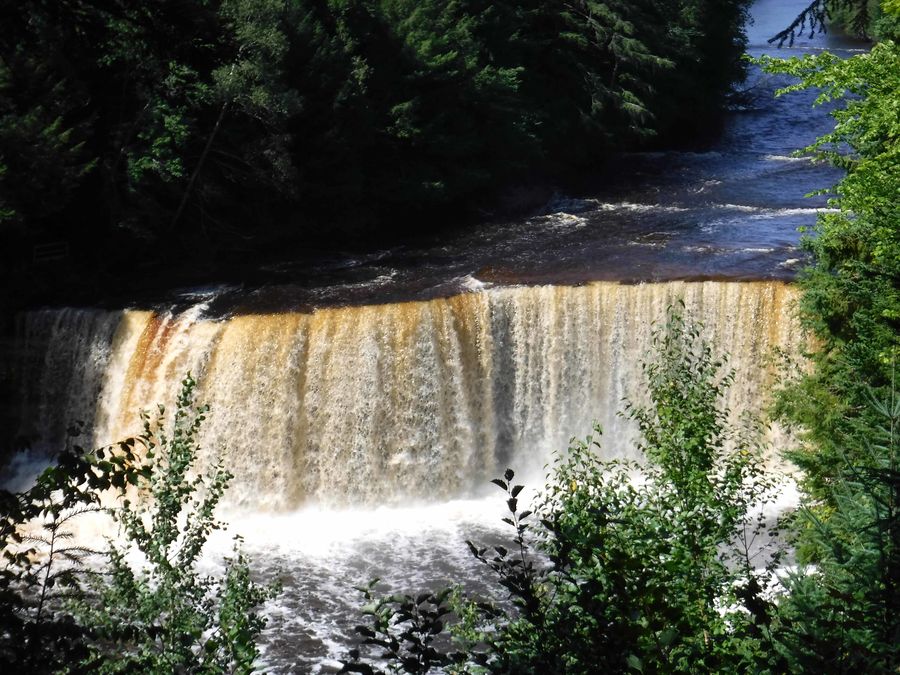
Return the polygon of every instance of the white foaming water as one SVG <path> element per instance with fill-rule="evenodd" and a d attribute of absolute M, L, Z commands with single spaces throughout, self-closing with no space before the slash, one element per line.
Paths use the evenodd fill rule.
<path fill-rule="evenodd" d="M 490 287 L 490 284 L 480 280 L 471 275 L 467 275 L 458 281 L 459 287 L 465 292 L 480 292 L 485 290 Z"/>
<path fill-rule="evenodd" d="M 750 217 L 751 220 L 758 220 L 771 219 L 788 216 L 817 215 L 823 213 L 835 213 L 840 210 L 833 208 L 788 208 L 784 209 L 779 209 L 765 210 L 755 214 Z"/>
<path fill-rule="evenodd" d="M 183 313 L 65 311 L 28 315 L 24 321 L 34 349 L 25 357 L 36 380 L 48 386 L 32 394 L 40 423 L 52 411 L 63 420 L 80 413 L 85 401 L 99 401 L 93 413 L 93 447 L 113 442 L 139 431 L 137 412 L 162 403 L 171 410 L 180 380 L 190 371 L 198 381 L 197 398 L 213 408 L 200 436 L 206 464 L 221 454 L 236 477 L 230 499 L 244 509 L 291 511 L 305 505 L 403 504 L 410 500 L 440 501 L 479 493 L 486 477 L 509 465 L 525 474 L 538 469 L 575 434 L 586 433 L 597 419 L 607 434 L 610 455 L 632 454 L 635 427 L 616 414 L 624 397 L 641 398 L 641 360 L 650 353 L 654 322 L 663 321 L 668 306 L 682 299 L 690 316 L 704 323 L 707 337 L 730 356 L 738 375 L 728 402 L 734 412 L 757 408 L 776 376 L 765 364 L 770 351 L 801 344 L 800 330 L 791 316 L 792 289 L 782 283 L 673 282 L 630 286 L 603 282 L 576 287 L 551 286 L 494 288 L 431 301 L 315 310 L 311 313 L 241 315 L 219 321 L 205 319 L 203 303 Z M 65 425 L 53 419 L 59 437 Z M 36 337 L 51 326 L 43 342 Z"/>
<path fill-rule="evenodd" d="M 798 215 L 813 215 L 821 213 L 829 213 L 838 212 L 838 209 L 825 207 L 791 208 L 774 208 L 745 205 L 727 203 L 718 205 L 715 207 L 724 210 L 729 210 L 754 214 L 761 217 L 768 217 Z"/>
<path fill-rule="evenodd" d="M 497 494 L 476 499 L 459 499 L 436 503 L 423 502 L 407 504 L 403 506 L 381 506 L 365 508 L 326 508 L 314 506 L 282 514 L 253 513 L 225 509 L 222 514 L 229 524 L 228 535 L 239 534 L 255 547 L 265 550 L 299 554 L 310 559 L 332 560 L 336 556 L 347 555 L 371 542 L 387 542 L 399 539 L 412 539 L 426 532 L 443 534 L 436 539 L 444 539 L 455 534 L 467 537 L 459 527 L 466 524 L 489 530 L 499 525 L 506 508 L 502 492 L 497 488 L 492 488 Z M 534 496 L 534 490 L 526 490 L 519 496 L 523 506 Z M 457 544 L 464 540 L 457 538 Z"/>
<path fill-rule="evenodd" d="M 657 204 L 647 204 L 628 202 L 617 202 L 613 203 L 601 202 L 596 202 L 594 208 L 599 211 L 625 211 L 637 213 L 648 213 L 652 212 L 665 213 L 681 213 L 691 210 L 687 208 L 675 206 L 665 206 Z"/>
<path fill-rule="evenodd" d="M 575 229 L 583 227 L 587 224 L 587 219 L 572 213 L 561 211 L 536 218 L 533 222 L 542 224 L 546 227 L 553 229 Z"/>
<path fill-rule="evenodd" d="M 731 253 L 735 252 L 746 253 L 772 253 L 776 249 L 769 247 L 752 247 L 730 248 L 714 245 L 688 245 L 681 248 L 685 251 L 699 253 L 710 253 L 714 254 L 721 253 Z"/>
<path fill-rule="evenodd" d="M 813 161 L 811 157 L 805 156 L 766 155 L 764 159 L 768 161 L 790 163 L 810 163 Z"/>
<path fill-rule="evenodd" d="M 239 533 L 244 539 L 243 548 L 263 580 L 279 579 L 284 590 L 265 610 L 269 624 L 263 636 L 263 664 L 275 672 L 337 672 L 340 658 L 346 658 L 348 649 L 359 641 L 353 627 L 363 622 L 361 611 L 364 600 L 359 588 L 377 577 L 379 594 L 400 593 L 417 594 L 459 584 L 484 597 L 501 600 L 499 585 L 490 579 L 490 572 L 472 557 L 465 543 L 468 538 L 479 544 L 511 543 L 510 528 L 500 522 L 505 512 L 504 494 L 497 488 L 493 497 L 476 500 L 453 500 L 440 504 L 422 504 L 414 506 L 332 510 L 313 507 L 286 514 L 225 514 L 230 525 L 227 531 L 215 533 L 205 553 L 205 567 L 213 571 L 223 556 L 231 554 L 232 536 Z M 533 493 L 526 490 L 519 496 L 523 509 Z"/>

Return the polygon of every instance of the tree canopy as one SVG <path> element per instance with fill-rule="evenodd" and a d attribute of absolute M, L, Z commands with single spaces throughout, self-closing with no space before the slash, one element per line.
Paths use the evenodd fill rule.
<path fill-rule="evenodd" d="M 29 4 L 5 0 L 0 7 L 0 238 L 12 252 L 45 240 L 65 239 L 88 261 L 137 256 L 148 263 L 163 256 L 156 245 L 165 239 L 167 257 L 211 258 L 223 251 L 259 250 L 362 231 L 381 235 L 428 218 L 459 217 L 490 205 L 502 188 L 536 176 L 557 177 L 600 165 L 615 151 L 662 143 L 703 129 L 721 108 L 724 92 L 740 75 L 746 0 L 619 1 L 520 2 L 371 0 L 165 0 L 145 6 L 122 0 L 38 0 Z"/>
<path fill-rule="evenodd" d="M 775 43 L 780 47 L 786 43 L 793 44 L 797 36 L 807 33 L 824 32 L 830 24 L 836 23 L 862 38 L 898 36 L 899 21 L 897 0 L 890 0 L 880 3 L 869 0 L 813 0 L 797 16 L 790 24 L 770 39 L 769 43 Z"/>

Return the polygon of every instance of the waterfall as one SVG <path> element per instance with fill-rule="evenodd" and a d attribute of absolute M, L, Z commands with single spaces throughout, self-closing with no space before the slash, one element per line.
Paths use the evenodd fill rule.
<path fill-rule="evenodd" d="M 64 308 L 60 310 L 43 310 L 26 313 L 18 322 L 17 379 L 20 383 L 17 416 L 21 423 L 18 436 L 29 440 L 34 450 L 45 454 L 65 444 L 69 437 L 69 427 L 82 422 L 88 431 L 92 428 L 100 395 L 108 375 L 107 369 L 113 346 L 113 336 L 121 319 L 121 312 Z M 89 440 L 72 438 L 73 442 L 89 445 Z"/>
<path fill-rule="evenodd" d="M 773 350 L 796 347 L 802 338 L 791 309 L 796 291 L 779 282 L 709 282 L 628 285 L 597 283 L 580 286 L 503 287 L 427 301 L 208 318 L 203 303 L 183 312 L 50 310 L 27 313 L 21 319 L 23 432 L 49 446 L 62 441 L 67 422 L 83 418 L 93 423 L 91 443 L 99 446 L 139 431 L 138 412 L 159 403 L 171 407 L 180 381 L 189 370 L 198 382 L 198 399 L 212 406 L 200 438 L 206 462 L 221 455 L 235 477 L 229 496 L 234 503 L 262 510 L 288 510 L 306 503 L 365 504 L 443 498 L 470 493 L 508 465 L 522 473 L 536 472 L 574 435 L 585 436 L 595 419 L 603 427 L 605 452 L 615 456 L 633 453 L 635 430 L 617 414 L 623 398 L 642 399 L 641 360 L 649 353 L 654 323 L 663 320 L 668 306 L 682 298 L 689 318 L 703 322 L 705 334 L 728 359 L 737 374 L 727 402 L 734 412 L 757 408 L 774 384 L 775 373 L 767 364 Z"/>

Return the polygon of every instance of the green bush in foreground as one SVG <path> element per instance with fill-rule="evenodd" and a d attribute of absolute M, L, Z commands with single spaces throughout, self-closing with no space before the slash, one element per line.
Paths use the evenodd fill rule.
<path fill-rule="evenodd" d="M 830 485 L 825 500 L 830 506 L 824 509 L 822 500 L 806 494 L 800 514 L 804 526 L 800 531 L 800 542 L 817 551 L 816 565 L 801 568 L 784 579 L 785 592 L 779 597 L 780 628 L 778 632 L 780 648 L 790 661 L 792 672 L 894 674 L 900 665 L 900 492 L 900 466 L 898 460 L 900 421 L 900 399 L 893 390 L 885 400 L 870 399 L 871 413 L 881 420 L 872 430 L 865 446 L 865 458 L 853 460 L 847 455 L 833 470 L 837 477 Z"/>
<path fill-rule="evenodd" d="M 41 475 L 36 486 L 24 494 L 2 493 L 0 531 L 6 565 L 0 574 L 4 610 L 0 615 L 0 659 L 20 672 L 251 673 L 259 655 L 256 640 L 266 621 L 255 609 L 276 592 L 273 586 L 263 587 L 251 581 L 249 564 L 235 543 L 234 556 L 225 560 L 225 573 L 217 577 L 200 573 L 197 563 L 210 533 L 223 526 L 213 514 L 232 476 L 219 463 L 206 475 L 194 473 L 198 450 L 197 435 L 208 409 L 194 406 L 194 381 L 188 376 L 181 389 L 170 430 L 165 429 L 162 407 L 155 421 L 145 414 L 142 435 L 91 453 L 72 451 Z M 66 544 L 73 537 L 63 526 L 86 510 L 106 510 L 118 524 L 122 536 L 101 553 Z M 107 558 L 96 572 L 81 565 L 90 553 Z M 114 505 L 102 508 L 100 496 L 112 487 L 116 490 Z M 54 605 L 45 602 L 49 590 L 64 585 L 66 592 L 53 594 Z M 38 540 L 32 534 L 36 522 L 43 534 Z M 31 541 L 37 545 L 27 548 L 20 545 Z"/>
<path fill-rule="evenodd" d="M 749 672 L 770 657 L 778 667 L 777 650 L 770 648 L 772 607 L 761 593 L 779 556 L 763 561 L 751 561 L 750 540 L 764 528 L 752 512 L 764 502 L 772 486 L 764 474 L 757 429 L 750 424 L 742 433 L 731 432 L 721 398 L 732 377 L 677 309 L 656 335 L 657 358 L 645 366 L 650 406 L 629 405 L 626 413 L 639 423 L 646 464 L 600 460 L 596 437 L 575 441 L 555 463 L 534 513 L 519 510 L 520 485 L 512 485 L 513 471 L 495 481 L 507 494 L 508 517 L 503 519 L 516 530 L 512 548 L 470 546 L 474 555 L 495 572 L 499 584 L 509 593 L 511 607 L 503 609 L 444 593 L 374 599 L 371 587 L 367 589 L 369 624 L 358 627 L 365 640 L 344 665 L 344 672 L 378 673 L 377 658 L 385 658 L 388 672 L 423 673 L 438 665 L 451 672 L 482 673 L 694 673 Z M 449 630 L 454 646 L 440 650 L 435 636 Z"/>
<path fill-rule="evenodd" d="M 29 490 L 19 493 L 0 491 L 0 549 L 3 553 L 0 569 L 0 664 L 15 672 L 40 673 L 60 671 L 69 668 L 87 655 L 88 632 L 61 606 L 81 593 L 85 575 L 84 563 L 97 553 L 74 542 L 70 527 L 72 520 L 86 513 L 101 511 L 100 495 L 108 491 L 136 484 L 140 473 L 147 469 L 139 466 L 133 448 L 143 439 L 130 439 L 90 454 L 76 446 L 67 448 L 59 457 L 56 465 L 45 470 Z"/>
<path fill-rule="evenodd" d="M 721 404 L 731 376 L 677 310 L 655 337 L 657 357 L 645 366 L 649 405 L 625 407 L 642 432 L 644 464 L 600 460 L 597 436 L 572 442 L 567 452 L 556 459 L 534 513 L 518 508 L 522 485 L 513 485 L 513 471 L 494 481 L 506 493 L 508 516 L 503 520 L 515 530 L 511 546 L 480 547 L 469 543 L 473 555 L 490 569 L 509 599 L 502 607 L 474 600 L 457 591 L 376 597 L 372 583 L 365 590 L 367 623 L 356 628 L 364 639 L 344 663 L 343 673 L 426 672 L 540 674 L 607 673 L 896 673 L 900 663 L 900 470 L 896 457 L 900 426 L 900 399 L 893 388 L 885 400 L 871 393 L 865 418 L 879 420 L 869 430 L 864 457 L 847 453 L 833 466 L 827 494 L 805 493 L 788 541 L 818 550 L 816 564 L 781 568 L 781 545 L 753 543 L 766 527 L 760 513 L 778 486 L 765 472 L 754 423 L 735 433 Z"/>

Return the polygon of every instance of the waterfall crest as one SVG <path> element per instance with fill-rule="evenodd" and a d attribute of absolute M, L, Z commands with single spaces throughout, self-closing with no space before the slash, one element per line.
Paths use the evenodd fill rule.
<path fill-rule="evenodd" d="M 198 382 L 198 399 L 212 405 L 201 439 L 206 459 L 221 454 L 236 477 L 229 495 L 233 503 L 263 510 L 287 510 L 309 503 L 358 504 L 444 498 L 470 493 L 507 465 L 522 473 L 539 471 L 555 450 L 565 449 L 570 436 L 587 434 L 594 419 L 602 425 L 607 453 L 627 456 L 634 443 L 634 428 L 616 414 L 623 398 L 641 399 L 641 359 L 650 352 L 652 325 L 665 317 L 666 308 L 679 299 L 737 372 L 728 402 L 733 411 L 755 409 L 774 384 L 775 374 L 766 361 L 774 349 L 795 349 L 803 339 L 792 313 L 793 287 L 779 282 L 669 282 L 660 284 L 508 287 L 421 302 L 320 309 L 307 313 L 247 314 L 220 320 L 205 319 L 202 303 L 184 312 L 45 310 L 26 314 L 21 321 L 24 432 L 48 447 L 61 442 L 65 426 L 72 418 L 93 421 L 93 445 L 115 441 L 139 430 L 138 411 L 161 403 L 171 407 L 181 379 L 189 370 Z"/>

